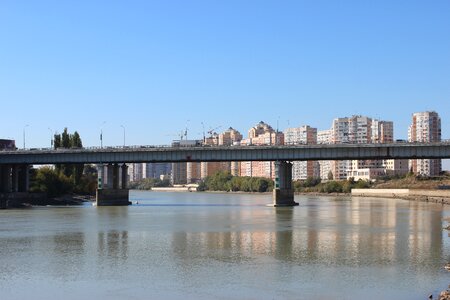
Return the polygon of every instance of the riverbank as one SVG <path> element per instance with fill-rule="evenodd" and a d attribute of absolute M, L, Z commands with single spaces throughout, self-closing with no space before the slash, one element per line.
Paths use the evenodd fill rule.
<path fill-rule="evenodd" d="M 450 190 L 426 190 L 404 189 L 353 189 L 350 196 L 367 197 L 394 198 L 397 199 L 409 200 L 414 201 L 429 202 L 445 204 L 450 204 Z"/>

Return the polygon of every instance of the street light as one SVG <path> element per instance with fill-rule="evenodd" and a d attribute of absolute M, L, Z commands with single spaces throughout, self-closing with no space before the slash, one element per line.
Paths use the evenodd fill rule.
<path fill-rule="evenodd" d="M 102 132 L 103 126 L 106 122 L 107 121 L 103 121 L 102 125 L 101 126 L 100 138 L 101 148 L 103 148 L 103 130 Z"/>
<path fill-rule="evenodd" d="M 25 129 L 30 126 L 28 124 L 24 126 L 23 131 L 23 149 L 27 148 L 26 147 L 26 142 Z"/>
<path fill-rule="evenodd" d="M 51 148 L 53 148 L 53 144 L 54 142 L 53 137 L 54 139 L 53 130 L 52 129 L 48 127 L 49 132 L 50 130 L 51 138 Z"/>
<path fill-rule="evenodd" d="M 124 148 L 126 144 L 125 139 L 125 127 L 123 125 L 119 125 L 123 128 L 123 146 Z"/>

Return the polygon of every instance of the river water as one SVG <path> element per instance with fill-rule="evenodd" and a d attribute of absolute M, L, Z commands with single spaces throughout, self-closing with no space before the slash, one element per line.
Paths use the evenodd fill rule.
<path fill-rule="evenodd" d="M 271 200 L 271 195 L 143 192 L 132 191 L 130 197 L 139 204 L 126 207 L 94 207 L 90 205 L 75 207 L 42 207 L 27 209 L 0 211 L 0 299 L 290 299 L 426 299 L 431 292 L 435 295 L 450 284 L 450 273 L 442 267 L 450 260 L 450 238 L 444 228 L 450 209 L 440 205 L 391 199 L 297 196 L 300 207 L 282 208 L 265 207 Z"/>

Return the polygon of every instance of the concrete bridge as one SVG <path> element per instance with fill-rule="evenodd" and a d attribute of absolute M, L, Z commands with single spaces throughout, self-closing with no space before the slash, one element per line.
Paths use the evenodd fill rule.
<path fill-rule="evenodd" d="M 128 204 L 128 191 L 126 185 L 127 168 L 125 163 L 155 162 L 206 162 L 229 161 L 276 161 L 276 175 L 274 195 L 274 205 L 295 205 L 291 183 L 292 179 L 292 161 L 325 160 L 380 159 L 418 159 L 422 158 L 437 159 L 450 158 L 450 141 L 435 143 L 404 143 L 382 144 L 347 144 L 311 145 L 255 146 L 207 146 L 185 147 L 147 146 L 65 149 L 34 149 L 10 151 L 0 151 L 0 190 L 3 194 L 23 192 L 28 192 L 29 179 L 28 170 L 30 165 L 55 164 L 85 164 L 90 163 L 99 165 L 99 187 L 97 195 L 97 203 L 101 205 Z M 106 177 L 112 179 L 108 184 L 103 182 L 104 172 L 109 173 Z M 122 185 L 119 186 L 119 176 L 122 177 Z M 125 198 L 125 202 L 118 201 Z"/>

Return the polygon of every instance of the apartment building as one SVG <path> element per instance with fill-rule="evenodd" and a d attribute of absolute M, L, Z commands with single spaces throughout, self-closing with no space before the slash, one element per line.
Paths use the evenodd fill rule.
<path fill-rule="evenodd" d="M 284 135 L 282 132 L 276 131 L 269 125 L 262 121 L 248 130 L 248 138 L 241 141 L 241 145 L 245 146 L 256 145 L 280 145 L 284 144 Z M 275 167 L 274 162 L 254 161 L 256 162 L 241 162 L 240 164 L 239 175 L 242 176 L 263 177 L 275 179 Z"/>
<path fill-rule="evenodd" d="M 286 145 L 313 144 L 317 144 L 317 128 L 313 128 L 307 125 L 295 128 L 289 128 L 284 131 L 284 137 Z M 318 161 L 294 161 L 292 169 L 292 176 L 293 180 L 304 180 L 310 177 L 320 177 L 320 167 Z"/>
<path fill-rule="evenodd" d="M 424 112 L 420 112 L 412 114 L 412 122 L 408 130 L 408 138 L 409 142 L 437 142 L 441 141 L 441 120 L 437 112 L 431 111 Z M 410 160 L 409 167 L 416 175 L 433 176 L 439 175 L 442 169 L 441 163 L 441 159 L 417 159 L 415 160 Z"/>
<path fill-rule="evenodd" d="M 239 166 L 239 162 L 202 162 L 200 168 L 200 175 L 201 179 L 203 179 L 214 174 L 219 171 L 226 171 L 231 172 L 232 175 L 236 176 L 240 175 L 238 170 Z M 206 139 L 207 144 L 213 146 L 228 146 L 239 145 L 243 137 L 241 133 L 235 129 L 230 126 L 227 130 L 220 134 L 214 133 L 210 138 Z"/>
<path fill-rule="evenodd" d="M 333 174 L 332 170 L 332 166 L 333 162 L 331 161 L 319 161 L 319 177 L 323 180 L 327 180 L 329 179 L 330 171 L 332 175 Z M 327 130 L 317 131 L 317 144 L 331 144 L 332 142 L 333 133 L 331 129 Z"/>

